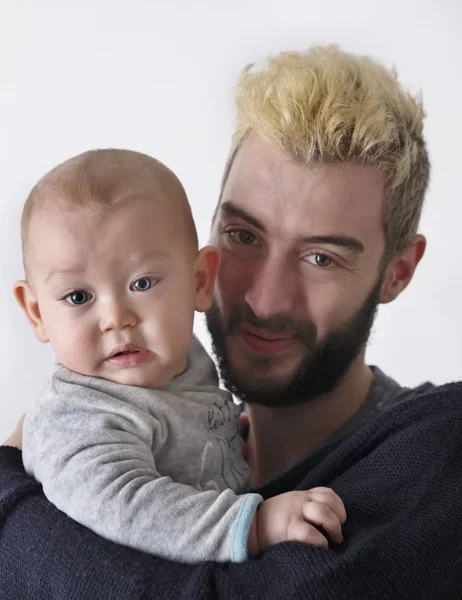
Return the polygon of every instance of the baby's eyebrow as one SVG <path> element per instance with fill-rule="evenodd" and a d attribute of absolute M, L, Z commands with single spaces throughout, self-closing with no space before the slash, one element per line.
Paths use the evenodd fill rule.
<path fill-rule="evenodd" d="M 126 259 L 128 263 L 135 265 L 138 263 L 149 261 L 166 262 L 171 261 L 172 257 L 170 253 L 159 250 L 155 250 L 153 251 L 128 253 Z M 50 271 L 44 280 L 44 284 L 50 283 L 53 279 L 69 275 L 80 275 L 86 271 L 83 267 L 73 266 L 66 268 L 55 268 L 50 270 Z"/>
<path fill-rule="evenodd" d="M 78 274 L 82 273 L 82 269 L 77 267 L 69 267 L 71 268 L 59 269 L 52 269 L 48 274 L 44 280 L 44 284 L 46 284 L 58 277 L 65 275 L 74 274 Z"/>
<path fill-rule="evenodd" d="M 169 261 L 172 257 L 170 253 L 159 250 L 159 251 L 153 250 L 155 251 L 141 252 L 139 253 L 135 252 L 128 255 L 127 259 L 132 263 L 143 262 L 141 261 L 150 260 Z"/>

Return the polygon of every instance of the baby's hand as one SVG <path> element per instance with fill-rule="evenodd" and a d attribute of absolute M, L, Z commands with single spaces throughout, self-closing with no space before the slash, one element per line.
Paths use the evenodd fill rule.
<path fill-rule="evenodd" d="M 249 535 L 248 546 L 249 556 L 256 556 L 270 546 L 285 541 L 297 541 L 321 547 L 328 547 L 328 539 L 315 526 L 322 528 L 332 542 L 339 543 L 343 542 L 342 525 L 346 519 L 346 514 L 343 502 L 331 488 L 319 487 L 306 491 L 294 491 L 279 495 L 264 501 L 257 510 Z"/>

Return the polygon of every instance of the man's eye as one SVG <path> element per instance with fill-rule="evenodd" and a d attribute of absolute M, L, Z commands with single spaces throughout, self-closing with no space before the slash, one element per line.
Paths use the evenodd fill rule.
<path fill-rule="evenodd" d="M 91 298 L 90 294 L 82 290 L 78 290 L 67 294 L 63 299 L 68 303 L 72 305 L 82 305 L 89 301 Z"/>
<path fill-rule="evenodd" d="M 332 266 L 334 262 L 332 258 L 328 255 L 323 253 L 313 253 L 306 258 L 310 263 L 318 267 L 322 268 L 326 268 Z"/>
<path fill-rule="evenodd" d="M 146 291 L 152 288 L 154 284 L 154 282 L 151 278 L 147 277 L 143 277 L 138 279 L 134 281 L 130 288 L 133 291 L 139 291 L 141 292 Z"/>
<path fill-rule="evenodd" d="M 241 244 L 246 245 L 252 245 L 257 239 L 255 235 L 248 231 L 244 230 L 235 230 L 229 232 L 229 235 L 236 241 Z"/>

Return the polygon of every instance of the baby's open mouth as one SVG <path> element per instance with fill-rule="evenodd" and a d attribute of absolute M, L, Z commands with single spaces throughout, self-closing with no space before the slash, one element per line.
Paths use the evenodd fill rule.
<path fill-rule="evenodd" d="M 115 357 L 130 354 L 134 354 L 140 352 L 137 350 L 128 350 L 124 351 L 118 352 L 117 353 L 112 355 L 111 357 Z"/>
<path fill-rule="evenodd" d="M 108 357 L 108 359 L 121 358 L 119 357 L 141 353 L 146 350 L 134 344 L 122 344 L 115 347 L 111 353 Z"/>
<path fill-rule="evenodd" d="M 129 368 L 134 367 L 143 363 L 147 360 L 150 355 L 150 351 L 148 349 L 132 344 L 121 344 L 113 349 L 113 350 L 106 360 L 119 368 Z"/>

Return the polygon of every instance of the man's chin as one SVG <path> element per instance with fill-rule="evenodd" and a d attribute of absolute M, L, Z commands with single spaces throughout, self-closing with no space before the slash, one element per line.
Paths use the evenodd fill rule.
<path fill-rule="evenodd" d="M 232 381 L 233 393 L 240 399 L 250 404 L 260 404 L 269 406 L 282 405 L 287 405 L 286 400 L 283 400 L 290 385 L 290 379 L 278 377 L 258 377 L 253 374 L 249 374 L 248 378 L 242 375 L 239 377 L 233 377 Z"/>
<path fill-rule="evenodd" d="M 287 393 L 292 386 L 302 360 L 300 357 L 289 356 L 284 360 L 282 356 L 253 356 L 249 359 L 241 353 L 236 353 L 230 348 L 225 361 L 221 361 L 220 368 L 221 377 L 226 388 L 237 397 L 245 402 L 270 406 L 279 406 L 291 403 L 287 398 Z"/>
<path fill-rule="evenodd" d="M 228 355 L 227 363 L 229 374 L 233 373 L 233 378 L 246 383 L 245 387 L 253 387 L 258 389 L 262 386 L 267 387 L 270 389 L 275 386 L 279 389 L 283 388 L 292 380 L 302 361 L 301 356 L 264 355 L 248 357 L 238 353 L 235 355 L 231 350 Z"/>

